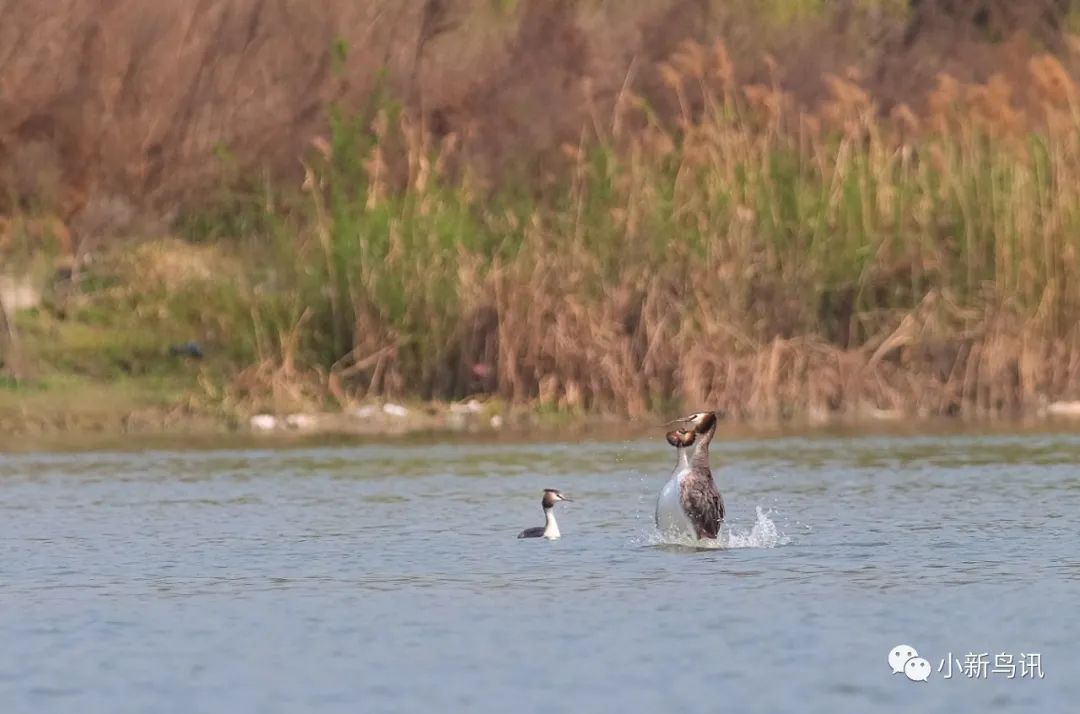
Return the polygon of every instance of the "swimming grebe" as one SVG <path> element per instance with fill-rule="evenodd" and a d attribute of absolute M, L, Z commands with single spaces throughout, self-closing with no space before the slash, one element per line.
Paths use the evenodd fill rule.
<path fill-rule="evenodd" d="M 663 534 L 701 539 L 717 537 L 724 512 L 723 500 L 714 482 L 708 462 L 708 448 L 717 428 L 717 415 L 713 412 L 701 412 L 674 421 L 688 423 L 693 427 L 692 431 L 680 429 L 667 433 L 667 441 L 678 449 L 677 463 L 671 478 L 658 495 L 656 510 L 656 526 Z"/>
<path fill-rule="evenodd" d="M 541 537 L 551 540 L 560 538 L 561 534 L 554 515 L 554 506 L 557 501 L 567 501 L 571 503 L 571 499 L 565 497 L 556 489 L 545 489 L 542 500 L 542 505 L 545 517 L 545 526 L 525 529 L 519 534 L 517 538 L 537 538 Z"/>

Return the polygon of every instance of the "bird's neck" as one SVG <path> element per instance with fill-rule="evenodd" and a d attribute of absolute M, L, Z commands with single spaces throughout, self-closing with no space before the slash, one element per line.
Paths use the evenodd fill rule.
<path fill-rule="evenodd" d="M 545 520 L 544 537 L 549 538 L 558 538 L 561 536 L 555 517 L 553 507 L 544 507 Z"/>
<path fill-rule="evenodd" d="M 691 463 L 695 466 L 708 466 L 709 454 L 709 445 L 712 440 L 716 430 L 715 422 L 712 427 L 695 441 L 693 453 L 691 457 Z"/>
<path fill-rule="evenodd" d="M 685 469 L 689 466 L 689 449 L 684 446 L 677 447 L 677 462 L 675 468 L 675 474 Z"/>

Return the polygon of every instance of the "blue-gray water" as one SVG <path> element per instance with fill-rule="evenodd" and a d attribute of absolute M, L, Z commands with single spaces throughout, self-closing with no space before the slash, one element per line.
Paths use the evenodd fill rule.
<path fill-rule="evenodd" d="M 0 456 L 0 709 L 7 714 L 38 712 L 399 712 L 1038 711 L 1066 711 L 1080 698 L 1080 437 L 1030 436 L 818 438 L 726 441 L 714 447 L 714 469 L 726 498 L 735 548 L 700 550 L 658 545 L 652 527 L 653 499 L 670 472 L 674 454 L 662 441 L 579 444 L 388 446 L 297 449 L 28 454 Z M 968 652 L 1011 655 L 1040 654 L 1043 679 L 988 673 L 984 680 L 936 671 L 944 658 L 964 660 Z M 538 498 L 543 487 L 561 488 L 577 501 L 560 505 L 561 541 L 516 540 L 519 529 L 543 523 Z M 914 646 L 935 670 L 925 684 L 891 673 L 886 655 L 898 643 Z"/>

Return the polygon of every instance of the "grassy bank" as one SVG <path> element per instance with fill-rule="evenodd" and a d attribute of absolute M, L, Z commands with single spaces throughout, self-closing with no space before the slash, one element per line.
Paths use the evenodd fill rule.
<path fill-rule="evenodd" d="M 860 414 L 1002 416 L 1037 410 L 1048 401 L 1080 398 L 1080 98 L 1068 74 L 1049 56 L 1030 61 L 1024 91 L 1038 96 L 1021 107 L 1010 100 L 1020 89 L 999 76 L 984 85 L 964 85 L 943 76 L 929 89 L 925 112 L 902 105 L 885 117 L 852 77 L 830 76 L 828 99 L 812 109 L 801 108 L 775 83 L 741 85 L 724 47 L 688 44 L 657 72 L 679 111 L 662 118 L 626 84 L 612 112 L 594 115 L 540 189 L 533 175 L 484 186 L 459 159 L 456 135 L 436 138 L 407 112 L 378 96 L 359 114 L 337 115 L 306 157 L 303 188 L 258 181 L 223 195 L 218 209 L 182 220 L 182 239 L 113 246 L 84 268 L 79 285 L 61 306 L 19 316 L 23 347 L 56 370 L 110 379 L 126 369 L 166 380 L 165 402 L 226 415 L 350 406 L 368 399 L 456 400 L 482 394 L 542 411 L 636 416 L 707 404 L 737 419 L 827 418 Z M 199 339 L 209 356 L 193 366 L 162 354 L 167 344 Z"/>
<path fill-rule="evenodd" d="M 735 86 L 733 65 L 722 47 L 688 46 L 659 71 L 683 112 L 663 122 L 627 89 L 612 116 L 598 116 L 566 152 L 563 182 L 544 194 L 514 184 L 481 192 L 455 164 L 453 137 L 436 144 L 405 115 L 377 103 L 369 116 L 338 122 L 310 159 L 304 197 L 298 203 L 269 191 L 260 196 L 246 244 L 249 289 L 234 302 L 252 322 L 236 330 L 250 336 L 256 365 L 244 372 L 253 390 L 302 382 L 346 400 L 355 394 L 458 398 L 477 391 L 567 409 L 639 415 L 684 404 L 710 404 L 747 418 L 879 409 L 928 414 L 996 415 L 1079 395 L 1077 349 L 1080 152 L 1076 88 L 1052 58 L 1032 60 L 1029 78 L 1042 95 L 1038 116 L 1018 117 L 1002 79 L 974 87 L 941 78 L 922 117 L 903 107 L 884 120 L 854 80 L 832 77 L 832 98 L 814 112 L 796 109 L 784 92 L 766 85 Z"/>

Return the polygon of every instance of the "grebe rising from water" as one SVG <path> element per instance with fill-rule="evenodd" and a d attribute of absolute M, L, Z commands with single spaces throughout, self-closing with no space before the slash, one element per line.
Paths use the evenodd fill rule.
<path fill-rule="evenodd" d="M 671 477 L 658 496 L 656 508 L 656 524 L 662 535 L 683 536 L 695 539 L 716 539 L 724 514 L 723 500 L 714 482 L 708 462 L 708 448 L 717 428 L 717 415 L 713 412 L 701 412 L 674 421 L 691 424 L 692 430 L 678 429 L 667 434 L 667 440 L 678 452 L 677 462 Z"/>

